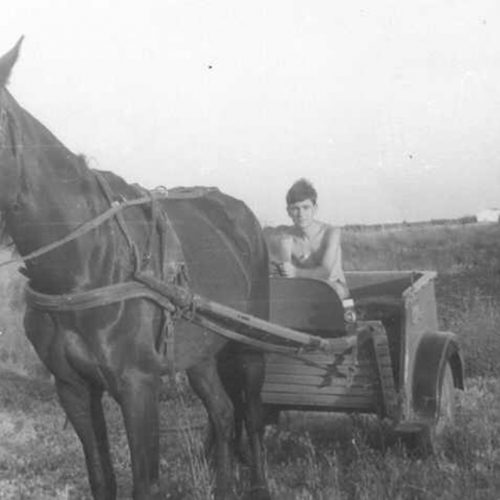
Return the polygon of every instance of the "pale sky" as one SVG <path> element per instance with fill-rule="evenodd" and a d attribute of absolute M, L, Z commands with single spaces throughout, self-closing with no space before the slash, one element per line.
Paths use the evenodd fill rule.
<path fill-rule="evenodd" d="M 318 188 L 321 219 L 337 224 L 383 222 L 457 217 L 500 205 L 500 3 L 496 0 L 302 0 L 217 0 L 109 1 L 17 0 L 1 12 L 0 53 L 6 52 L 23 33 L 26 37 L 9 88 L 18 101 L 76 153 L 86 154 L 93 167 L 112 171 L 144 186 L 214 185 L 247 202 L 264 223 L 287 223 L 284 196 L 292 181 L 307 176 Z"/>

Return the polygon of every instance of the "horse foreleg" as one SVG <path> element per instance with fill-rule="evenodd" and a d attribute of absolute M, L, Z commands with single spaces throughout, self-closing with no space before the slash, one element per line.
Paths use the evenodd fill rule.
<path fill-rule="evenodd" d="M 214 493 L 215 500 L 226 500 L 234 497 L 232 462 L 230 448 L 230 440 L 232 436 L 233 424 L 233 406 L 223 387 L 218 374 L 215 360 L 211 359 L 190 368 L 187 372 L 190 383 L 193 389 L 204 403 L 212 426 L 215 439 L 216 486 Z"/>
<path fill-rule="evenodd" d="M 159 483 L 159 432 L 158 395 L 159 377 L 134 371 L 124 378 L 118 399 L 123 415 L 130 449 L 133 480 L 133 500 L 152 500 L 161 498 Z"/>
<path fill-rule="evenodd" d="M 245 405 L 242 393 L 238 386 L 238 391 L 231 392 L 231 389 L 224 382 L 224 388 L 232 403 L 234 414 L 234 422 L 232 443 L 233 453 L 238 459 L 241 462 L 246 465 L 249 461 L 243 442 L 243 426 L 245 418 Z M 212 459 L 215 443 L 215 434 L 213 425 L 211 421 L 209 421 L 207 434 L 204 445 L 205 455 L 208 460 Z"/>
<path fill-rule="evenodd" d="M 85 457 L 91 490 L 95 500 L 114 500 L 116 496 L 116 483 L 111 461 L 105 421 L 102 406 L 102 391 L 94 388 L 80 380 L 70 383 L 56 379 L 56 388 L 61 404 L 65 411 L 82 444 Z"/>

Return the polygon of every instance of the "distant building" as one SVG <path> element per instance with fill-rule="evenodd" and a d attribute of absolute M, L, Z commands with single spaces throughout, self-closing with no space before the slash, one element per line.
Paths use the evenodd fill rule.
<path fill-rule="evenodd" d="M 488 208 L 490 209 L 485 209 L 476 214 L 477 222 L 496 222 L 496 223 L 500 222 L 500 209 L 496 208 Z"/>

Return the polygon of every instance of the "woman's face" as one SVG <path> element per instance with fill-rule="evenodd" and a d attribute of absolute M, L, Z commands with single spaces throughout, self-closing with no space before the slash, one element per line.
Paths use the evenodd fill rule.
<path fill-rule="evenodd" d="M 288 214 L 292 220 L 294 225 L 298 228 L 305 229 L 313 223 L 317 208 L 316 204 L 310 199 L 305 200 L 301 201 L 288 205 L 287 210 Z"/>

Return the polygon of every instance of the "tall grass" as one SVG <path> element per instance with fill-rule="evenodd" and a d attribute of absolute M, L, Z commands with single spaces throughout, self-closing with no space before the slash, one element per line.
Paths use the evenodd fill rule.
<path fill-rule="evenodd" d="M 465 366 L 466 376 L 472 377 L 481 376 L 500 376 L 500 298 L 484 294 L 480 289 L 473 288 L 459 297 L 455 306 L 442 311 L 443 326 L 447 329 L 458 333 L 465 360 Z"/>
<path fill-rule="evenodd" d="M 427 269 L 445 273 L 455 273 L 474 270 L 482 268 L 500 272 L 500 255 L 498 251 L 500 236 L 500 225 L 469 224 L 469 225 L 419 227 L 394 230 L 372 231 L 360 232 L 344 231 L 342 235 L 344 264 L 347 270 Z"/>
<path fill-rule="evenodd" d="M 189 390 L 183 378 L 176 378 L 173 383 L 176 391 L 175 402 L 176 424 L 180 432 L 182 447 L 187 458 L 191 488 L 190 497 L 194 500 L 212 500 L 213 476 L 210 469 L 205 450 L 204 441 L 201 436 L 200 429 L 192 424 L 192 404 L 190 404 Z"/>

